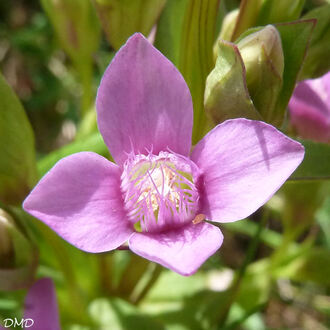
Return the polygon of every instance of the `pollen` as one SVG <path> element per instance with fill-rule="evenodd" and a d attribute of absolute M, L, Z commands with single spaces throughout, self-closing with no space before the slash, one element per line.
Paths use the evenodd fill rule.
<path fill-rule="evenodd" d="M 198 206 L 198 192 L 194 183 L 194 165 L 189 159 L 167 152 L 163 152 L 158 155 L 139 155 L 130 157 L 124 165 L 121 185 L 124 201 L 129 219 L 134 223 L 137 230 L 146 231 L 159 231 L 166 227 L 181 225 L 194 219 Z"/>

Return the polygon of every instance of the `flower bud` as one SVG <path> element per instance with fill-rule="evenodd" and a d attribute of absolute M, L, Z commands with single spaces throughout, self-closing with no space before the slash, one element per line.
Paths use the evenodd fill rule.
<path fill-rule="evenodd" d="M 244 65 L 238 49 L 235 44 L 221 40 L 217 41 L 218 52 L 219 56 L 218 56 L 215 67 L 210 73 L 207 78 L 204 96 L 204 106 L 207 113 L 216 124 L 220 123 L 228 119 L 242 117 L 252 119 L 261 119 L 259 114 L 255 108 L 246 87 L 246 82 Z"/>
<path fill-rule="evenodd" d="M 239 9 L 235 9 L 227 14 L 224 19 L 223 22 L 220 33 L 219 37 L 220 39 L 230 41 L 232 37 L 233 32 L 236 24 L 239 12 Z"/>
<path fill-rule="evenodd" d="M 223 22 L 217 41 L 214 45 L 213 50 L 213 54 L 214 60 L 215 62 L 218 56 L 219 47 L 218 46 L 218 42 L 221 40 L 231 41 L 231 38 L 238 18 L 239 10 L 237 9 L 228 13 L 224 18 Z"/>
<path fill-rule="evenodd" d="M 284 67 L 284 59 L 281 40 L 279 33 L 274 26 L 269 25 L 264 28 L 248 35 L 239 41 L 237 45 L 244 63 L 246 71 L 246 82 L 249 93 L 256 108 L 262 116 L 264 120 L 273 124 L 274 117 L 278 118 L 278 114 L 273 113 L 277 99 L 282 86 L 282 79 Z M 284 113 L 281 115 L 284 117 Z"/>

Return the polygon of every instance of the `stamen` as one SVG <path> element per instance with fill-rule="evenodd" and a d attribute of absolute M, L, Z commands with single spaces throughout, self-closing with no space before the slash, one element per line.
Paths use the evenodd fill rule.
<path fill-rule="evenodd" d="M 195 224 L 195 225 L 200 223 L 206 219 L 206 216 L 203 214 L 197 214 L 195 218 L 193 219 L 192 223 Z"/>
<path fill-rule="evenodd" d="M 121 181 L 121 186 L 128 216 L 131 221 L 134 222 L 137 230 L 148 231 L 157 231 L 169 225 L 181 225 L 190 221 L 195 217 L 198 207 L 199 195 L 194 183 L 194 175 L 193 166 L 197 167 L 189 159 L 166 152 L 161 152 L 158 156 L 150 154 L 146 155 L 137 155 L 133 157 L 129 157 L 124 166 Z"/>

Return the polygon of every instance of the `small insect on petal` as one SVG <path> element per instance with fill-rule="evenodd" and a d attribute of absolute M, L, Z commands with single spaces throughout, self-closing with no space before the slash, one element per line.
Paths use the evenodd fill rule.
<path fill-rule="evenodd" d="M 205 220 L 206 218 L 207 217 L 203 214 L 197 214 L 196 216 L 192 221 L 193 224 L 198 224 Z"/>

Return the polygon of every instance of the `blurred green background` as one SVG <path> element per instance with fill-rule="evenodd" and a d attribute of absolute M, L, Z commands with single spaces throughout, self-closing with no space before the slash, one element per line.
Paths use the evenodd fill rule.
<path fill-rule="evenodd" d="M 154 40 L 154 45 L 178 67 L 190 87 L 194 103 L 194 143 L 217 123 L 204 112 L 204 94 L 207 77 L 215 65 L 213 50 L 218 34 L 230 41 L 234 41 L 249 28 L 275 23 L 294 21 L 301 18 L 320 18 L 312 33 L 312 24 L 292 25 L 296 30 L 278 27 L 282 39 L 284 56 L 283 88 L 275 107 L 280 115 L 280 123 L 267 119 L 295 138 L 285 111 L 296 81 L 319 76 L 329 70 L 330 20 L 329 1 L 274 1 L 158 0 L 0 0 L 0 71 L 8 84 L 1 81 L 0 98 L 0 156 L 0 218 L 10 219 L 15 229 L 0 229 L 0 320 L 10 317 L 20 317 L 26 289 L 34 278 L 49 276 L 55 281 L 62 327 L 69 330 L 107 329 L 328 329 L 330 325 L 330 154 L 328 145 L 305 141 L 306 159 L 302 167 L 265 206 L 246 220 L 220 226 L 225 238 L 222 248 L 205 263 L 195 275 L 185 278 L 126 251 L 117 251 L 95 255 L 85 253 L 72 247 L 40 222 L 24 213 L 19 205 L 40 177 L 48 171 L 60 158 L 78 151 L 91 150 L 110 157 L 96 126 L 94 99 L 102 75 L 115 53 L 132 33 L 139 31 Z M 240 8 L 240 19 L 233 29 L 224 25 L 226 15 Z M 295 51 L 290 50 L 290 40 L 297 42 Z M 304 68 L 300 69 L 309 44 Z M 7 233 L 13 240 L 6 245 Z M 290 91 L 283 96 L 283 89 Z"/>

